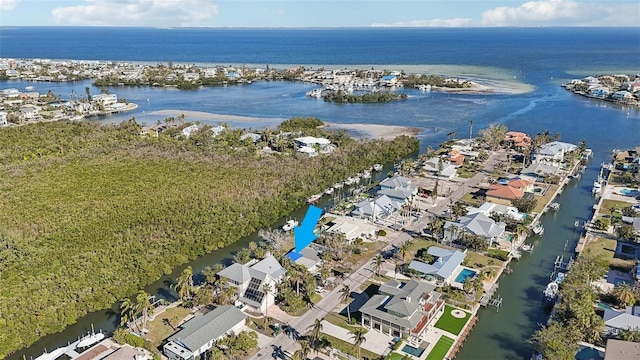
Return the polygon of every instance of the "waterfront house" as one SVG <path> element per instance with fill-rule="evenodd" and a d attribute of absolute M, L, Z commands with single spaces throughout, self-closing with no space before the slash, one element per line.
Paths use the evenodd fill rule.
<path fill-rule="evenodd" d="M 328 139 L 324 138 L 318 138 L 310 136 L 306 136 L 304 137 L 300 137 L 293 139 L 297 147 L 299 152 L 311 154 L 316 154 L 318 151 L 323 154 L 328 154 L 333 151 L 333 147 Z"/>
<path fill-rule="evenodd" d="M 113 105 L 117 103 L 117 95 L 115 94 L 98 94 L 93 96 L 92 95 L 91 100 L 93 103 L 100 104 L 106 108 L 110 108 Z"/>
<path fill-rule="evenodd" d="M 226 130 L 226 127 L 221 125 L 217 125 L 219 126 L 214 126 L 210 129 L 212 133 L 212 137 L 214 138 Z"/>
<path fill-rule="evenodd" d="M 488 217 L 489 217 L 493 214 L 496 214 L 508 216 L 517 221 L 521 221 L 526 218 L 526 214 L 519 212 L 516 207 L 506 205 L 489 202 L 485 202 L 478 208 L 470 208 L 466 215 L 472 215 L 477 213 L 481 213 Z"/>
<path fill-rule="evenodd" d="M 25 105 L 20 107 L 19 116 L 19 120 L 22 121 L 31 121 L 40 119 L 41 117 L 38 112 L 39 111 L 38 107 L 37 107 L 33 105 Z"/>
<path fill-rule="evenodd" d="M 397 84 L 398 80 L 397 76 L 395 75 L 386 75 L 381 78 L 381 85 L 384 86 L 394 86 Z"/>
<path fill-rule="evenodd" d="M 201 127 L 201 126 L 197 124 L 193 124 L 193 125 L 188 126 L 183 129 L 182 128 L 182 133 L 185 137 L 189 138 L 192 134 L 198 131 Z"/>
<path fill-rule="evenodd" d="M 373 200 L 365 200 L 355 205 L 354 209 L 351 213 L 352 216 L 363 218 L 368 218 L 373 220 L 386 218 L 395 212 L 401 209 L 402 204 L 395 201 L 385 194 Z"/>
<path fill-rule="evenodd" d="M 163 345 L 163 354 L 170 360 L 190 360 L 200 356 L 213 347 L 216 342 L 226 336 L 240 333 L 245 324 L 246 315 L 234 306 L 227 305 L 218 307 L 204 315 L 198 315 L 180 326 L 180 330 L 168 338 L 168 342 Z"/>
<path fill-rule="evenodd" d="M 379 287 L 378 294 L 374 295 L 360 308 L 361 318 L 361 325 L 366 328 L 373 329 L 394 337 L 405 337 L 408 343 L 416 347 L 420 345 L 422 335 L 434 318 L 443 311 L 444 301 L 440 299 L 441 294 L 435 290 L 435 286 L 421 281 L 413 280 L 402 282 L 395 280 L 391 280 Z"/>
<path fill-rule="evenodd" d="M 194 82 L 199 80 L 200 75 L 197 73 L 191 72 L 187 72 L 182 75 L 184 81 Z"/>
<path fill-rule="evenodd" d="M 633 100 L 633 94 L 625 90 L 621 90 L 616 92 L 612 95 L 612 98 L 617 101 Z"/>
<path fill-rule="evenodd" d="M 604 99 L 610 95 L 610 89 L 606 87 L 596 87 L 589 90 L 589 95 L 593 97 Z"/>
<path fill-rule="evenodd" d="M 536 177 L 538 179 L 543 179 L 549 176 L 557 175 L 560 169 L 557 167 L 538 162 L 539 163 L 533 163 L 526 167 L 525 169 L 521 170 L 521 175 L 532 176 Z"/>
<path fill-rule="evenodd" d="M 505 142 L 507 146 L 519 150 L 521 150 L 527 147 L 531 144 L 531 138 L 526 133 L 515 131 L 509 131 L 505 133 L 504 143 Z"/>
<path fill-rule="evenodd" d="M 624 313 L 607 307 L 604 312 L 603 318 L 605 325 L 605 331 L 609 337 L 619 335 L 621 330 L 627 330 L 640 329 L 640 306 L 626 306 Z"/>
<path fill-rule="evenodd" d="M 505 205 L 511 205 L 513 200 L 521 199 L 525 194 L 523 191 L 515 187 L 513 187 L 508 184 L 493 183 L 495 184 L 491 184 L 485 194 L 486 200 L 492 202 Z"/>
<path fill-rule="evenodd" d="M 274 303 L 276 285 L 281 282 L 286 271 L 272 254 L 258 262 L 250 262 L 246 264 L 235 263 L 217 273 L 218 276 L 227 280 L 228 284 L 237 288 L 238 301 L 252 310 L 264 313 L 267 306 Z M 265 295 L 263 287 L 266 284 L 272 289 Z"/>
<path fill-rule="evenodd" d="M 8 121 L 7 117 L 8 113 L 4 111 L 0 111 L 0 127 L 4 127 L 8 125 Z"/>
<path fill-rule="evenodd" d="M 398 175 L 393 175 L 395 176 L 383 180 L 380 184 L 380 190 L 376 193 L 380 196 L 388 196 L 391 200 L 395 201 L 399 204 L 402 205 L 408 202 L 413 196 L 417 194 L 417 187 L 411 186 L 411 179 L 409 178 Z"/>
<path fill-rule="evenodd" d="M 423 166 L 423 170 L 430 174 L 430 175 L 440 177 L 440 178 L 451 179 L 456 176 L 457 172 L 456 167 L 450 163 L 445 159 L 437 157 L 433 157 L 425 162 Z"/>
<path fill-rule="evenodd" d="M 447 221 L 444 226 L 444 240 L 450 242 L 457 241 L 463 238 L 465 234 L 472 234 L 486 239 L 487 243 L 490 245 L 494 242 L 498 242 L 503 236 L 505 232 L 506 224 L 501 222 L 497 223 L 492 219 L 482 213 L 476 213 L 462 217 L 456 222 Z"/>
<path fill-rule="evenodd" d="M 326 231 L 327 233 L 342 234 L 346 237 L 345 238 L 349 244 L 353 243 L 356 239 L 360 238 L 365 239 L 373 239 L 375 236 L 375 230 L 376 230 L 374 226 L 362 223 L 355 223 L 345 220 L 349 218 L 338 218 L 330 223 L 330 227 Z"/>
<path fill-rule="evenodd" d="M 465 157 L 460 151 L 456 150 L 451 150 L 449 153 L 449 157 L 446 159 L 450 162 L 449 163 L 455 166 L 459 166 L 463 164 L 464 162 Z"/>
<path fill-rule="evenodd" d="M 444 284 L 451 284 L 455 278 L 454 274 L 466 257 L 466 250 L 463 252 L 456 250 L 450 250 L 435 246 L 432 246 L 427 249 L 427 253 L 436 258 L 433 262 L 429 264 L 420 261 L 414 260 L 409 264 L 409 268 L 420 273 L 430 281 L 434 280 Z"/>
<path fill-rule="evenodd" d="M 543 145 L 533 154 L 533 162 L 542 162 L 551 165 L 560 167 L 560 163 L 564 160 L 564 155 L 577 149 L 577 146 L 573 144 L 558 141 L 554 141 Z"/>

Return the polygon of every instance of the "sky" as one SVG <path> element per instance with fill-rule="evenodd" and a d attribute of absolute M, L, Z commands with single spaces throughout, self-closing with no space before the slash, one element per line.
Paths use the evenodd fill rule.
<path fill-rule="evenodd" d="M 491 27 L 514 26 L 627 26 L 640 27 L 640 0 L 492 0 L 488 1 L 474 0 L 211 0 L 0 0 L 0 26 L 130 26 L 153 27 L 267 27 L 271 28 L 328 27 Z"/>

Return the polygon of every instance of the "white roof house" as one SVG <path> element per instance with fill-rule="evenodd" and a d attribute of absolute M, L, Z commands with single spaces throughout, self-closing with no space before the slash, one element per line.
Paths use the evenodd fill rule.
<path fill-rule="evenodd" d="M 467 216 L 472 215 L 477 213 L 481 213 L 489 217 L 492 213 L 503 214 L 509 216 L 514 219 L 520 221 L 526 218 L 526 214 L 520 213 L 516 207 L 499 204 L 488 202 L 486 202 L 478 208 L 470 208 L 468 212 L 467 211 Z"/>
<path fill-rule="evenodd" d="M 436 246 L 428 247 L 427 253 L 437 258 L 432 264 L 429 264 L 414 260 L 409 264 L 409 268 L 425 275 L 431 275 L 448 284 L 454 280 L 454 275 L 466 256 L 465 252 L 463 252 L 456 250 L 450 250 L 442 248 Z"/>
<path fill-rule="evenodd" d="M 333 151 L 333 147 L 329 139 L 323 138 L 318 138 L 310 136 L 306 136 L 304 137 L 299 137 L 294 139 L 295 144 L 298 146 L 298 151 L 311 154 L 317 152 L 316 147 L 318 148 L 320 153 L 325 154 L 331 153 Z"/>
<path fill-rule="evenodd" d="M 401 208 L 401 204 L 395 201 L 386 195 L 382 195 L 374 200 L 366 200 L 355 205 L 355 209 L 351 212 L 352 216 L 371 218 L 375 219 L 380 218 L 385 218 Z"/>
<path fill-rule="evenodd" d="M 538 151 L 533 155 L 533 162 L 545 162 L 551 164 L 558 164 L 564 159 L 564 155 L 569 152 L 576 150 L 577 146 L 573 144 L 558 141 L 555 141 L 542 145 Z"/>
<path fill-rule="evenodd" d="M 605 309 L 603 317 L 605 324 L 605 329 L 613 334 L 617 334 L 621 330 L 640 329 L 640 306 L 627 306 L 624 313 L 609 308 Z"/>
<path fill-rule="evenodd" d="M 227 305 L 218 307 L 205 315 L 196 316 L 182 325 L 179 331 L 169 337 L 168 341 L 163 347 L 163 353 L 171 360 L 183 360 L 192 359 L 204 353 L 208 350 L 212 348 L 215 342 L 230 334 L 236 334 L 240 332 L 245 325 L 246 315 L 234 306 Z"/>
<path fill-rule="evenodd" d="M 482 213 L 476 213 L 471 215 L 467 215 L 458 219 L 458 222 L 453 222 L 447 221 L 444 226 L 444 236 L 446 240 L 452 241 L 461 238 L 463 232 L 474 234 L 486 238 L 488 242 L 497 242 L 500 237 L 504 234 L 506 226 L 504 223 L 497 223 L 492 219 Z"/>
<path fill-rule="evenodd" d="M 194 133 L 200 129 L 200 125 L 196 124 L 192 124 L 194 125 L 191 125 L 182 129 L 182 134 L 186 137 L 188 138 L 189 137 Z"/>
<path fill-rule="evenodd" d="M 7 112 L 3 111 L 0 111 L 0 127 L 3 127 L 8 125 L 7 114 L 8 116 Z"/>

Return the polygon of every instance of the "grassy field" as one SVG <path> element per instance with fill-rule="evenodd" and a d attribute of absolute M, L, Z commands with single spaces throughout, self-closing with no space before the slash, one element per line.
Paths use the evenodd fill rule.
<path fill-rule="evenodd" d="M 501 260 L 495 259 L 485 255 L 483 255 L 473 251 L 467 251 L 465 259 L 465 263 L 470 267 L 481 269 L 487 266 L 499 265 L 503 263 Z"/>
<path fill-rule="evenodd" d="M 617 244 L 617 240 L 600 237 L 593 241 L 590 241 L 585 247 L 593 252 L 597 253 L 606 258 L 609 262 L 609 266 L 613 268 L 622 269 L 628 269 L 632 268 L 634 264 L 634 260 L 628 260 L 615 257 L 615 252 Z"/>
<path fill-rule="evenodd" d="M 604 199 L 601 205 L 598 213 L 600 214 L 607 215 L 611 215 L 611 209 L 615 209 L 614 212 L 620 212 L 624 208 L 629 207 L 634 204 L 632 203 L 621 201 L 608 199 Z"/>
<path fill-rule="evenodd" d="M 321 333 L 320 337 L 326 337 L 330 342 L 332 347 L 339 350 L 352 356 L 357 356 L 357 348 L 353 344 L 330 335 L 325 333 Z M 370 351 L 365 349 L 361 349 L 360 356 L 370 359 L 376 359 L 381 356 Z"/>
<path fill-rule="evenodd" d="M 543 209 L 545 205 L 551 201 L 555 192 L 559 187 L 559 185 L 557 184 L 552 184 L 547 191 L 544 196 L 536 196 L 535 198 L 537 201 L 536 205 L 533 211 L 535 213 L 540 213 Z"/>
<path fill-rule="evenodd" d="M 174 328 L 177 328 L 178 323 L 188 315 L 190 314 L 190 309 L 185 308 L 178 306 L 169 309 L 162 313 L 157 315 L 155 319 L 147 324 L 146 328 L 150 331 L 146 334 L 146 338 L 152 342 L 155 346 L 159 346 L 162 342 L 165 339 L 175 332 Z M 170 326 L 173 325 L 173 328 Z"/>
<path fill-rule="evenodd" d="M 425 359 L 428 360 L 440 360 L 444 359 L 444 358 L 454 342 L 454 339 L 450 338 L 446 336 L 441 336 L 440 338 L 432 350 Z"/>
<path fill-rule="evenodd" d="M 457 318 L 452 315 L 451 312 L 454 308 L 448 305 L 445 305 L 444 312 L 436 323 L 434 327 L 444 330 L 453 334 L 458 335 L 470 317 L 469 313 L 465 311 L 465 318 Z"/>

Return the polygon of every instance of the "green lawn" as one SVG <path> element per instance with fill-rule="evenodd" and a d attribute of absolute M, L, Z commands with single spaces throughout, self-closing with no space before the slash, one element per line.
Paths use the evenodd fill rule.
<path fill-rule="evenodd" d="M 444 359 L 444 358 L 451 347 L 455 341 L 453 339 L 446 336 L 441 336 L 440 338 L 432 350 L 425 359 L 428 360 L 440 360 Z"/>
<path fill-rule="evenodd" d="M 465 318 L 457 318 L 451 315 L 451 311 L 455 309 L 449 305 L 445 305 L 444 313 L 442 315 L 436 323 L 434 327 L 444 330 L 453 334 L 458 335 L 466 323 L 470 316 L 471 313 L 465 312 Z"/>
<path fill-rule="evenodd" d="M 171 326 L 172 325 L 177 328 L 179 322 L 190 314 L 191 310 L 180 306 L 175 307 L 171 308 L 160 314 L 158 314 L 154 320 L 149 322 L 146 327 L 150 331 L 144 336 L 155 346 L 159 346 L 163 340 L 176 332 Z"/>
<path fill-rule="evenodd" d="M 401 360 L 406 357 L 405 356 L 401 354 L 396 352 L 392 352 L 392 353 L 388 355 L 385 359 L 386 360 Z"/>
<path fill-rule="evenodd" d="M 337 338 L 325 333 L 321 333 L 320 338 L 325 337 L 327 338 L 333 348 L 337 349 L 352 356 L 357 356 L 357 351 L 353 344 L 353 343 L 348 342 Z M 376 359 L 381 356 L 370 351 L 365 349 L 361 349 L 361 354 L 360 352 L 361 357 L 365 357 L 369 359 Z"/>
<path fill-rule="evenodd" d="M 586 246 L 586 248 L 594 252 L 598 253 L 609 261 L 609 267 L 617 269 L 631 269 L 634 265 L 634 261 L 615 257 L 615 251 L 617 244 L 617 240 L 598 237 L 595 241 L 590 241 Z"/>
<path fill-rule="evenodd" d="M 608 199 L 604 199 L 599 210 L 599 214 L 610 215 L 611 213 L 611 209 L 615 209 L 616 211 L 620 211 L 624 208 L 629 207 L 633 205 L 633 203 L 615 200 Z"/>

